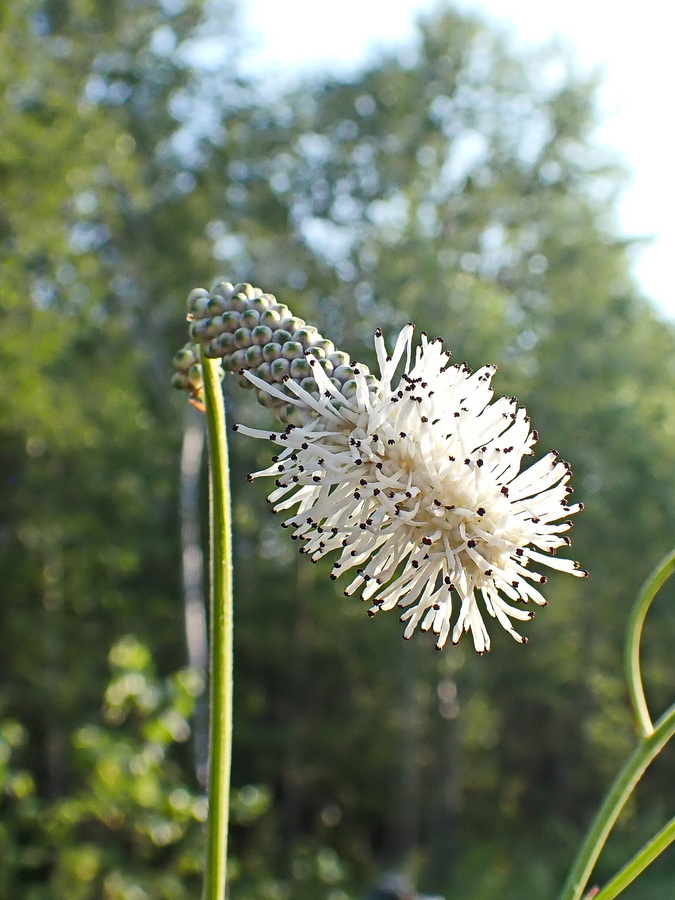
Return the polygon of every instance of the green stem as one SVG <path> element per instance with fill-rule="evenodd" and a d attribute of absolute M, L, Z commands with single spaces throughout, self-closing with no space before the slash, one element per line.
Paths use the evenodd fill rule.
<path fill-rule="evenodd" d="M 645 737 L 651 734 L 654 729 L 648 709 L 643 687 L 639 659 L 641 634 L 646 614 L 652 601 L 662 585 L 675 570 L 675 549 L 661 561 L 650 575 L 642 587 L 632 611 L 628 624 L 625 659 L 625 665 L 630 695 L 640 732 Z"/>
<path fill-rule="evenodd" d="M 211 578 L 210 601 L 210 712 L 209 735 L 208 808 L 204 886 L 204 900 L 224 900 L 226 894 L 227 854 L 232 726 L 232 606 L 231 508 L 224 404 L 219 376 L 219 363 L 201 355 L 208 434 L 210 485 L 210 568 Z"/>
<path fill-rule="evenodd" d="M 675 705 L 673 705 L 655 725 L 652 733 L 642 738 L 639 744 L 618 775 L 608 793 L 584 841 L 558 900 L 580 900 L 598 857 L 615 822 L 638 781 L 650 763 L 675 733 Z"/>
<path fill-rule="evenodd" d="M 594 900 L 613 900 L 675 840 L 675 817 L 649 841 L 617 875 L 595 896 Z"/>

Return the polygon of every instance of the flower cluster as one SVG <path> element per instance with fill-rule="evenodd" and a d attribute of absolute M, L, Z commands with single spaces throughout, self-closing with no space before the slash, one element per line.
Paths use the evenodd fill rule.
<path fill-rule="evenodd" d="M 287 427 L 279 433 L 238 426 L 245 435 L 272 440 L 280 449 L 271 467 L 250 477 L 272 476 L 277 484 L 269 498 L 276 512 L 292 511 L 283 523 L 303 545 L 300 550 L 316 562 L 328 553 L 337 553 L 331 577 L 353 570 L 345 595 L 357 593 L 370 604 L 369 615 L 399 607 L 406 640 L 417 627 L 435 632 L 439 649 L 470 631 L 478 653 L 491 648 L 482 610 L 495 618 L 517 641 L 525 642 L 512 623 L 533 618 L 530 604 L 546 605 L 538 588 L 547 578 L 531 567 L 545 566 L 575 575 L 588 574 L 574 561 L 555 557 L 557 549 L 568 544 L 569 517 L 583 507 L 569 502 L 571 467 L 552 452 L 521 472 L 522 457 L 531 455 L 537 436 L 524 409 L 512 398 L 493 399 L 493 366 L 473 372 L 465 365 L 453 365 L 441 342 L 423 335 L 413 356 L 411 324 L 402 329 L 391 357 L 379 330 L 374 338 L 381 378 L 377 381 L 361 364 L 350 364 L 331 344 L 258 289 L 227 285 L 215 292 L 224 304 L 239 296 L 238 329 L 230 309 L 219 311 L 206 291 L 191 293 L 192 338 L 208 345 L 207 355 L 222 355 L 226 369 L 236 372 Z M 251 307 L 261 314 L 251 328 L 246 317 Z"/>
<path fill-rule="evenodd" d="M 317 329 L 291 313 L 287 306 L 278 303 L 274 296 L 250 285 L 219 282 L 214 285 L 210 292 L 202 288 L 193 289 L 188 298 L 191 342 L 174 356 L 174 365 L 177 370 L 173 382 L 176 387 L 193 391 L 201 386 L 201 370 L 192 368 L 197 360 L 191 356 L 198 343 L 208 358 L 221 358 L 225 371 L 239 374 L 239 384 L 245 388 L 254 388 L 259 401 L 283 424 L 304 424 L 314 412 L 298 401 L 289 384 L 301 386 L 305 392 L 318 397 L 319 389 L 314 376 L 313 363 L 329 378 L 337 394 L 331 401 L 335 407 L 355 396 L 357 385 L 349 355 L 336 349 L 333 343 L 322 336 Z M 360 366 L 361 373 L 365 375 L 369 390 L 374 390 L 376 381 L 365 366 Z M 259 381 L 250 381 L 245 373 L 254 374 Z"/>

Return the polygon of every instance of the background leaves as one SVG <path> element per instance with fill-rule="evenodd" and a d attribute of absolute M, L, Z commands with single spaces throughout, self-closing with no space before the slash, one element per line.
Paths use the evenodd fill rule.
<path fill-rule="evenodd" d="M 579 835 L 633 739 L 619 668 L 625 613 L 640 582 L 673 541 L 674 332 L 639 295 L 628 274 L 629 245 L 617 238 L 612 205 L 623 176 L 615 158 L 593 142 L 595 85 L 578 76 L 565 52 L 548 48 L 526 57 L 483 23 L 443 8 L 421 25 L 416 51 L 384 56 L 350 81 L 327 79 L 270 95 L 239 75 L 242 44 L 233 8 L 216 17 L 198 2 L 20 0 L 4 11 L 0 36 L 0 373 L 3 627 L 0 631 L 3 813 L 0 894 L 13 897 L 193 897 L 198 879 L 200 788 L 186 731 L 195 685 L 179 673 L 185 661 L 178 491 L 184 401 L 169 391 L 170 355 L 185 341 L 184 298 L 190 288 L 220 274 L 269 289 L 356 357 L 372 364 L 372 332 L 378 324 L 390 335 L 407 320 L 445 339 L 458 361 L 498 363 L 497 390 L 525 401 L 546 450 L 553 445 L 574 464 L 576 490 L 588 508 L 574 529 L 575 553 L 593 575 L 587 582 L 551 578 L 548 608 L 533 622 L 525 650 L 498 633 L 490 656 L 478 660 L 463 646 L 437 655 L 423 638 L 403 646 L 395 617 L 371 623 L 320 567 L 299 559 L 270 516 L 260 487 L 245 484 L 245 473 L 266 465 L 269 451 L 232 436 L 236 525 L 236 714 L 233 898 L 355 898 L 382 867 L 406 864 L 428 889 L 468 898 L 554 896 Z M 598 876 L 609 875 L 665 818 L 670 759 L 657 764 L 623 822 Z M 647 681 L 656 706 L 672 698 L 672 620 L 664 599 L 654 607 L 647 635 Z M 669 898 L 673 862 L 665 858 L 628 897 Z M 267 414 L 233 385 L 227 387 L 230 420 L 264 424 Z M 216 33 L 228 64 L 208 69 L 199 48 Z"/>

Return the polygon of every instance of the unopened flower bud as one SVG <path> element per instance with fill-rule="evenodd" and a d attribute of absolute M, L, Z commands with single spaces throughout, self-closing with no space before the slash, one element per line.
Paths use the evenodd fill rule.
<path fill-rule="evenodd" d="M 211 296 L 216 296 L 221 297 L 228 302 L 235 292 L 233 285 L 229 282 L 219 282 L 214 284 L 210 292 Z"/>
<path fill-rule="evenodd" d="M 289 360 L 294 360 L 298 358 L 304 358 L 304 349 L 300 343 L 290 340 L 282 345 L 282 353 L 283 357 Z"/>
<path fill-rule="evenodd" d="M 206 338 L 206 332 L 210 318 L 205 319 L 196 319 L 190 323 L 188 330 L 190 338 L 197 342 L 199 342 Z"/>
<path fill-rule="evenodd" d="M 354 377 L 354 370 L 351 366 L 345 365 L 341 365 L 334 369 L 333 374 L 335 378 L 342 382 L 345 382 Z"/>
<path fill-rule="evenodd" d="M 311 368 L 308 362 L 304 357 L 292 359 L 290 369 L 291 378 L 302 381 L 311 375 Z"/>
<path fill-rule="evenodd" d="M 277 312 L 281 320 L 283 320 L 291 317 L 291 311 L 285 304 L 277 303 L 270 308 Z"/>
<path fill-rule="evenodd" d="M 230 309 L 240 313 L 248 308 L 248 298 L 244 292 L 238 292 L 230 299 L 229 304 Z"/>
<path fill-rule="evenodd" d="M 260 314 L 260 325 L 266 325 L 273 329 L 277 327 L 281 321 L 281 317 L 275 309 L 271 308 Z"/>
<path fill-rule="evenodd" d="M 274 331 L 272 336 L 273 341 L 282 345 L 292 340 L 292 333 L 284 329 L 279 328 Z"/>
<path fill-rule="evenodd" d="M 272 341 L 263 347 L 263 358 L 268 362 L 272 362 L 281 356 L 281 344 Z"/>
<path fill-rule="evenodd" d="M 343 351 L 336 351 L 328 357 L 336 370 L 339 366 L 346 366 L 350 364 L 350 358 L 348 354 Z"/>
<path fill-rule="evenodd" d="M 282 320 L 279 327 L 291 333 L 291 335 L 303 328 L 306 324 L 304 320 L 298 317 L 291 316 L 283 319 Z"/>
<path fill-rule="evenodd" d="M 213 297 L 208 300 L 206 307 L 206 312 L 211 316 L 216 316 L 220 315 L 227 310 L 227 304 L 221 297 Z"/>
<path fill-rule="evenodd" d="M 246 364 L 247 368 L 258 368 L 263 362 L 263 357 L 262 348 L 258 345 L 252 344 L 246 350 Z"/>
<path fill-rule="evenodd" d="M 234 286 L 234 292 L 238 294 L 243 294 L 246 300 L 253 299 L 261 293 L 258 289 L 254 288 L 250 283 L 239 283 Z"/>
<path fill-rule="evenodd" d="M 234 352 L 230 358 L 232 366 L 232 371 L 239 371 L 239 369 L 246 367 L 246 350 L 242 349 L 239 349 Z"/>
<path fill-rule="evenodd" d="M 306 391 L 311 394 L 317 391 L 318 387 L 314 378 L 309 376 L 303 378 L 300 382 L 300 386 Z M 293 363 L 291 367 L 293 369 Z"/>
<path fill-rule="evenodd" d="M 266 408 L 274 411 L 280 407 L 281 403 L 276 397 L 262 391 L 258 391 L 257 395 L 259 403 Z"/>
<path fill-rule="evenodd" d="M 239 327 L 234 333 L 234 337 L 235 343 L 238 348 L 245 349 L 251 345 L 251 331 L 247 328 Z"/>
<path fill-rule="evenodd" d="M 240 327 L 240 317 L 238 313 L 228 310 L 222 314 L 221 319 L 222 328 L 226 331 L 233 333 Z"/>
<path fill-rule="evenodd" d="M 240 320 L 241 326 L 250 330 L 254 328 L 259 324 L 260 318 L 260 314 L 255 310 L 250 308 L 241 313 Z"/>
<path fill-rule="evenodd" d="M 323 349 L 315 344 L 308 348 L 306 354 L 308 357 L 311 356 L 320 359 L 326 358 L 326 355 Z"/>
<path fill-rule="evenodd" d="M 321 339 L 317 329 L 312 326 L 304 326 L 293 333 L 293 340 L 299 342 L 306 349 L 311 346 L 314 341 Z"/>
<path fill-rule="evenodd" d="M 272 330 L 268 327 L 264 325 L 259 325 L 251 330 L 251 339 L 252 343 L 257 344 L 263 347 L 272 340 Z"/>
<path fill-rule="evenodd" d="M 274 381 L 281 382 L 285 376 L 290 374 L 290 362 L 282 357 L 275 360 L 271 363 L 271 370 Z"/>
<path fill-rule="evenodd" d="M 334 353 L 336 348 L 332 341 L 324 339 L 317 342 L 314 346 L 315 346 L 323 350 L 326 356 L 328 357 Z"/>
<path fill-rule="evenodd" d="M 249 308 L 256 311 L 261 315 L 265 312 L 269 310 L 270 306 L 276 304 L 276 299 L 273 295 L 263 294 L 262 295 L 251 300 Z"/>
<path fill-rule="evenodd" d="M 188 344 L 175 353 L 173 359 L 173 364 L 176 369 L 186 372 L 192 364 L 196 362 L 198 357 L 196 345 L 192 344 Z"/>
<path fill-rule="evenodd" d="M 356 395 L 357 389 L 357 383 L 355 379 L 351 379 L 346 381 L 342 385 L 341 392 L 346 399 L 350 399 Z"/>
<path fill-rule="evenodd" d="M 187 375 L 190 384 L 193 389 L 200 389 L 203 385 L 203 375 L 201 365 L 195 363 L 189 368 Z"/>
<path fill-rule="evenodd" d="M 212 343 L 216 343 L 223 352 L 218 354 L 219 355 L 231 354 L 236 348 L 235 336 L 232 333 L 225 331 L 218 336 Z"/>
<path fill-rule="evenodd" d="M 171 379 L 171 383 L 174 388 L 181 390 L 185 390 L 190 391 L 192 386 L 188 377 L 184 373 L 180 372 L 175 372 Z"/>
<path fill-rule="evenodd" d="M 259 365 L 255 371 L 255 374 L 263 381 L 269 384 L 273 383 L 274 380 L 272 375 L 270 363 L 264 362 Z"/>

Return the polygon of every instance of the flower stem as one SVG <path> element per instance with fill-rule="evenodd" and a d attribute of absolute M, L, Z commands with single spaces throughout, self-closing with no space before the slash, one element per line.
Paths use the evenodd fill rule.
<path fill-rule="evenodd" d="M 205 406 L 208 428 L 210 487 L 210 694 L 208 809 L 204 887 L 203 900 L 224 900 L 226 895 L 228 826 L 232 727 L 232 605 L 231 511 L 224 403 L 219 376 L 220 363 L 206 357 L 202 354 Z"/>
<path fill-rule="evenodd" d="M 631 700 L 641 734 L 645 737 L 651 734 L 654 729 L 648 709 L 644 692 L 640 667 L 640 643 L 643 625 L 649 606 L 663 584 L 675 570 L 675 549 L 657 565 L 657 566 L 646 580 L 637 598 L 628 623 L 625 659 L 626 672 Z"/>
<path fill-rule="evenodd" d="M 595 896 L 594 900 L 613 900 L 649 865 L 675 840 L 675 817 L 659 831 L 607 885 Z"/>
<path fill-rule="evenodd" d="M 672 705 L 654 726 L 652 733 L 640 739 L 640 743 L 617 776 L 600 809 L 584 841 L 558 900 L 580 900 L 598 857 L 615 822 L 637 783 L 648 766 L 675 733 L 675 705 Z"/>

